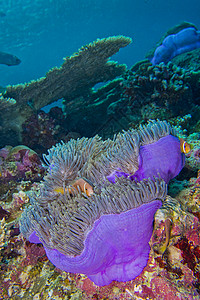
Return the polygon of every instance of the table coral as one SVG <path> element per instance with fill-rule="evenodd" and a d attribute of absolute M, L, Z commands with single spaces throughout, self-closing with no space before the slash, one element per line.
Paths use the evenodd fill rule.
<path fill-rule="evenodd" d="M 12 106 L 16 104 L 16 100 L 12 98 L 7 98 L 2 95 L 2 93 L 0 93 L 0 110 L 8 109 Z"/>
<path fill-rule="evenodd" d="M 110 38 L 99 39 L 94 42 L 80 48 L 78 52 L 69 57 L 66 57 L 64 62 L 60 68 L 56 67 L 47 72 L 46 76 L 34 81 L 28 83 L 15 85 L 16 86 L 8 86 L 5 93 L 1 97 L 1 102 L 4 101 L 3 98 L 13 98 L 16 102 L 13 110 L 11 106 L 1 111 L 1 124 L 0 124 L 5 132 L 11 129 L 18 135 L 18 139 L 21 140 L 21 126 L 34 112 L 51 103 L 61 98 L 72 99 L 83 94 L 87 94 L 96 83 L 103 82 L 114 79 L 117 76 L 121 75 L 126 69 L 126 65 L 120 65 L 112 61 L 108 61 L 109 57 L 118 52 L 120 48 L 124 47 L 131 43 L 131 38 L 120 36 L 108 37 Z"/>

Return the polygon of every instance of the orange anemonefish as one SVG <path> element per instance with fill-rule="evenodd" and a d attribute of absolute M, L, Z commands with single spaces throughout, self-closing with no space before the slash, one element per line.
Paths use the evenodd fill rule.
<path fill-rule="evenodd" d="M 187 154 L 191 151 L 191 145 L 187 143 L 184 139 L 180 138 L 179 141 L 180 139 L 180 148 L 182 153 Z"/>
<path fill-rule="evenodd" d="M 93 193 L 93 187 L 92 183 L 88 180 L 84 178 L 79 178 L 70 184 L 70 186 L 66 187 L 65 190 L 66 192 L 68 189 L 69 193 L 72 193 L 74 189 L 78 191 L 80 190 L 80 191 L 84 193 L 88 196 L 90 197 Z M 57 187 L 53 190 L 58 193 L 64 194 L 64 188 L 62 187 Z"/>

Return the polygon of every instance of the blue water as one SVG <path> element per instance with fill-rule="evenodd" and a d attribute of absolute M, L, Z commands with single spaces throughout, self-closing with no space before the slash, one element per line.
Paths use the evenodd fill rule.
<path fill-rule="evenodd" d="M 63 57 L 71 55 L 82 46 L 99 38 L 122 34 L 133 38 L 133 43 L 118 53 L 112 58 L 122 63 L 126 63 L 129 67 L 139 60 L 143 59 L 147 51 L 152 48 L 164 33 L 171 27 L 183 21 L 188 21 L 194 23 L 200 30 L 200 1 L 196 0 L 87 0 L 0 0 L 0 51 L 11 53 L 19 57 L 22 61 L 21 65 L 9 67 L 4 65 L 0 65 L 0 86 L 5 86 L 9 84 L 14 84 L 26 82 L 44 76 L 47 71 L 54 66 L 60 66 L 63 61 Z"/>

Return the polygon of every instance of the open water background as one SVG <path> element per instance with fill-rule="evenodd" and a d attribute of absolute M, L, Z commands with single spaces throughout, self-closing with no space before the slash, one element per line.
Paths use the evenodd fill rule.
<path fill-rule="evenodd" d="M 101 0 L 0 0 L 0 51 L 11 53 L 19 57 L 22 61 L 21 65 L 9 67 L 4 65 L 0 65 L 0 86 L 27 82 L 45 75 L 50 68 L 61 65 L 65 56 L 69 56 L 79 49 L 80 47 L 97 39 L 120 34 L 131 37 L 133 40 L 133 44 L 123 49 L 111 59 L 117 60 L 121 63 L 126 63 L 129 67 L 139 60 L 143 59 L 147 51 L 152 48 L 169 28 L 183 21 L 188 21 L 194 23 L 200 30 L 200 0 L 194 0 Z"/>

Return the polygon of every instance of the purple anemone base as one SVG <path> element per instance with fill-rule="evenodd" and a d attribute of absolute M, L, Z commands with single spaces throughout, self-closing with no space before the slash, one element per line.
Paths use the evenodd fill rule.
<path fill-rule="evenodd" d="M 114 280 L 121 281 L 126 281 L 131 280 L 138 276 L 146 265 L 149 257 L 150 248 L 149 243 L 152 234 L 154 215 L 157 210 L 161 207 L 162 203 L 160 200 L 155 200 L 151 202 L 144 204 L 138 207 L 119 214 L 115 214 L 104 215 L 94 222 L 93 228 L 88 233 L 84 245 L 84 249 L 81 255 L 75 257 L 62 254 L 57 249 L 50 249 L 44 246 L 47 255 L 50 261 L 59 269 L 69 272 L 86 274 L 93 282 L 99 286 L 107 285 Z M 35 232 L 30 235 L 29 240 L 30 242 L 39 243 L 39 239 L 35 233 Z"/>
<path fill-rule="evenodd" d="M 85 274 L 96 284 L 100 286 L 107 285 L 114 280 L 121 281 L 126 281 L 131 280 L 140 275 L 148 260 L 150 250 L 149 241 L 152 236 L 154 215 L 156 211 L 163 205 L 161 200 L 156 199 L 148 203 L 143 204 L 137 207 L 118 214 L 105 214 L 95 221 L 91 230 L 85 233 L 84 247 L 82 253 L 77 256 L 72 256 L 64 254 L 55 249 L 49 248 L 43 243 L 47 255 L 50 261 L 58 268 L 68 272 Z M 123 171 L 122 167 L 115 170 L 107 177 L 109 181 L 115 183 L 116 177 L 124 176 L 134 180 L 142 181 L 145 177 L 154 180 L 154 176 L 159 176 L 167 183 L 173 178 L 178 175 L 185 163 L 185 157 L 180 148 L 180 140 L 172 135 L 168 135 L 161 138 L 157 141 L 140 147 L 138 159 L 138 170 L 133 174 L 128 174 Z M 41 243 L 35 231 L 29 237 L 29 241 L 35 243 Z"/>
<path fill-rule="evenodd" d="M 127 178 L 128 176 L 132 180 L 136 180 L 140 181 L 146 178 L 150 178 L 153 180 L 155 176 L 159 176 L 167 183 L 172 179 L 178 175 L 184 166 L 185 162 L 185 155 L 181 151 L 180 144 L 180 140 L 172 135 L 168 135 L 159 139 L 158 141 L 151 144 L 148 144 L 140 147 L 139 156 L 138 161 L 139 159 L 139 167 L 137 171 L 133 175 L 123 172 L 123 170 L 117 170 L 111 173 L 107 178 L 110 182 L 115 183 L 115 177 L 119 177 L 123 176 Z"/>
<path fill-rule="evenodd" d="M 167 63 L 169 61 L 174 57 L 180 54 L 191 51 L 200 47 L 200 31 L 197 31 L 195 28 L 191 27 L 182 30 L 176 34 L 174 34 L 170 35 L 165 38 L 160 46 L 155 50 L 154 55 L 151 59 L 151 62 L 153 65 L 158 64 L 161 62 Z"/>

